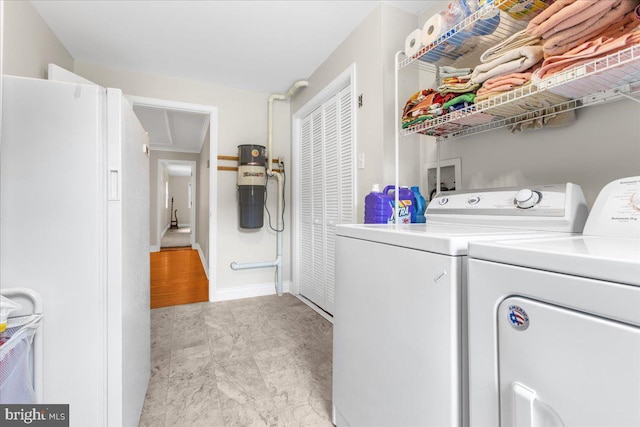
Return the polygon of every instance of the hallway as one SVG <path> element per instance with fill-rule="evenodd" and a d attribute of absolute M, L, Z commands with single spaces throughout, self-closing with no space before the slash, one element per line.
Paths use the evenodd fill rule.
<path fill-rule="evenodd" d="M 188 249 L 172 250 L 150 253 L 150 297 L 152 309 L 177 305 L 208 301 L 208 280 L 206 276 L 197 250 Z"/>

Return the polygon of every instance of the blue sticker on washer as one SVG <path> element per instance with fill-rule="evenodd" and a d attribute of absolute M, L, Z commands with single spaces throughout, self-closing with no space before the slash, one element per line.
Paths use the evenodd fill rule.
<path fill-rule="evenodd" d="M 529 325 L 529 318 L 525 310 L 520 307 L 516 305 L 511 305 L 513 306 L 509 306 L 508 313 L 507 317 L 511 326 L 518 331 L 523 331 L 527 329 Z"/>

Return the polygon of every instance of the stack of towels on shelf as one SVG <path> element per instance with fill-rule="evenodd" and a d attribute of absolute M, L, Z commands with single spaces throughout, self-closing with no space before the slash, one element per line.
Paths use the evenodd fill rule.
<path fill-rule="evenodd" d="M 471 75 L 473 71 L 471 68 L 456 68 L 448 66 L 439 67 L 440 80 L 440 84 L 437 89 L 440 94 L 446 99 L 442 106 L 443 112 L 448 113 L 466 108 L 473 104 L 475 100 L 475 94 L 480 85 L 471 81 Z"/>
<path fill-rule="evenodd" d="M 543 39 L 543 49 L 545 57 L 560 55 L 586 42 L 593 40 L 619 26 L 622 21 L 633 20 L 634 10 L 638 5 L 638 0 L 558 0 L 531 20 L 526 29 L 528 35 L 540 37 Z"/>
<path fill-rule="evenodd" d="M 523 30 L 513 35 L 499 44 L 486 50 L 480 57 L 482 64 L 476 67 L 471 76 L 472 81 L 481 85 L 477 92 L 476 103 L 530 83 L 532 71 L 540 62 L 543 56 L 540 37 L 528 36 Z"/>
<path fill-rule="evenodd" d="M 480 57 L 481 63 L 474 68 L 439 67 L 440 80 L 437 89 L 427 89 L 414 94 L 408 102 L 403 113 L 403 129 L 417 123 L 459 110 L 463 110 L 471 105 L 538 82 L 564 70 L 570 69 L 635 45 L 640 44 L 640 0 L 557 0 L 530 20 L 526 28 L 487 50 Z M 558 104 L 557 98 L 548 103 L 544 98 L 526 97 L 527 102 L 506 104 L 514 108 L 513 115 L 536 110 L 541 114 L 533 114 L 530 122 L 525 121 L 513 127 L 512 131 L 549 126 L 567 125 L 575 119 L 574 112 L 544 107 Z"/>
<path fill-rule="evenodd" d="M 540 37 L 527 35 L 524 30 L 516 33 L 499 44 L 488 49 L 479 57 L 482 63 L 475 68 L 471 76 L 471 81 L 481 85 L 477 93 L 476 103 L 531 83 L 532 71 L 543 61 L 543 50 Z"/>
<path fill-rule="evenodd" d="M 532 81 L 537 82 L 569 68 L 573 68 L 640 43 L 640 0 L 559 0 L 540 14 L 530 22 L 526 29 L 527 34 L 534 35 L 539 34 L 543 39 L 543 46 L 545 59 L 540 68 L 533 73 Z"/>
<path fill-rule="evenodd" d="M 440 67 L 440 84 L 436 90 L 432 89 L 425 89 L 417 92 L 410 97 L 403 110 L 402 127 L 407 128 L 413 126 L 426 120 L 430 120 L 444 115 L 450 112 L 459 110 L 467 107 L 473 104 L 475 97 L 475 92 L 480 85 L 469 82 L 472 69 L 468 68 Z"/>

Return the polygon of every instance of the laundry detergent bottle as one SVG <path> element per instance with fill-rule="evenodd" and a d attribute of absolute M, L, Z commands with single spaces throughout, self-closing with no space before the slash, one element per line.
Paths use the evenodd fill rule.
<path fill-rule="evenodd" d="M 414 195 L 415 202 L 414 211 L 414 215 L 412 218 L 412 222 L 417 223 L 425 223 L 426 219 L 424 215 L 426 208 L 426 202 L 424 198 L 421 194 L 418 186 L 412 186 L 411 189 Z"/>
<path fill-rule="evenodd" d="M 407 224 L 412 222 L 412 217 L 414 214 L 414 197 L 413 193 L 409 187 L 399 187 L 399 206 L 398 208 L 399 224 Z M 387 185 L 382 193 L 391 197 L 391 205 L 392 215 L 389 219 L 388 223 L 395 223 L 395 217 L 394 215 L 395 211 L 393 208 L 395 205 L 395 195 L 396 187 L 393 185 Z"/>
<path fill-rule="evenodd" d="M 379 224 L 388 223 L 393 214 L 393 197 L 387 194 L 382 193 L 380 190 L 379 184 L 373 184 L 371 191 L 365 198 L 365 211 L 364 220 L 365 224 Z"/>

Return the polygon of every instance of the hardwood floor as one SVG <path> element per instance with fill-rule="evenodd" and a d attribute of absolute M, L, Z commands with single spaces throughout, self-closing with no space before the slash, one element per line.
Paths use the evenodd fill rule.
<path fill-rule="evenodd" d="M 151 271 L 150 286 L 150 292 L 151 308 L 157 308 L 191 303 L 208 301 L 208 280 L 206 276 L 197 250 L 185 249 L 178 250 L 155 252 L 151 253 L 150 264 Z"/>

